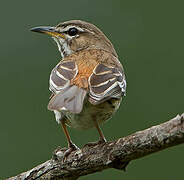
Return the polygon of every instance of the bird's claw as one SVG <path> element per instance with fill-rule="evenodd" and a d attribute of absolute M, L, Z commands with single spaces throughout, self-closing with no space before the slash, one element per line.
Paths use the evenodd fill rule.
<path fill-rule="evenodd" d="M 64 153 L 63 158 L 63 162 L 65 162 L 66 161 L 68 156 L 74 151 L 79 150 L 79 149 L 76 145 L 72 143 L 73 144 L 70 144 L 68 148 Z"/>
<path fill-rule="evenodd" d="M 108 141 L 105 140 L 107 139 L 100 139 L 99 141 L 95 142 L 89 142 L 82 147 L 90 146 L 89 147 L 98 145 L 103 144 Z"/>

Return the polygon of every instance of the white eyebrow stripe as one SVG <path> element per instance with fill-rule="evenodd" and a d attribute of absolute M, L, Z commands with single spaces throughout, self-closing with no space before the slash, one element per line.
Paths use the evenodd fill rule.
<path fill-rule="evenodd" d="M 77 28 L 79 31 L 84 32 L 84 29 L 81 28 L 77 26 L 69 25 L 71 26 L 68 26 L 64 28 L 63 29 L 62 31 L 64 32 L 69 30 L 71 28 Z"/>

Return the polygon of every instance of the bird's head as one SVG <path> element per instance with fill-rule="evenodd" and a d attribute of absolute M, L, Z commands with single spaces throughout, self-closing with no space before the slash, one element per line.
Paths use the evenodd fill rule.
<path fill-rule="evenodd" d="M 32 28 L 31 31 L 42 33 L 44 33 L 52 36 L 52 37 L 56 42 L 58 46 L 58 48 L 61 53 L 62 57 L 68 56 L 69 55 L 75 52 L 88 48 L 99 48 L 108 51 L 116 56 L 117 56 L 116 51 L 115 51 L 113 46 L 109 40 L 104 34 L 101 30 L 100 30 L 94 25 L 90 23 L 84 21 L 76 20 L 70 20 L 72 21 L 67 21 L 59 24 L 56 26 L 50 27 L 52 26 L 43 26 Z"/>

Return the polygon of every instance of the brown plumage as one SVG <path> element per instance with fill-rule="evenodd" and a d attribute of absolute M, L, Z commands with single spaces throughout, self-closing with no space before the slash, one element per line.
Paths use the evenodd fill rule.
<path fill-rule="evenodd" d="M 48 105 L 48 109 L 55 112 L 57 122 L 62 124 L 63 129 L 67 138 L 69 148 L 66 154 L 66 156 L 73 150 L 77 148 L 72 142 L 66 128 L 66 124 L 74 128 L 81 129 L 87 129 L 92 127 L 96 127 L 99 133 L 100 137 L 99 143 L 106 142 L 105 138 L 98 125 L 111 118 L 118 108 L 126 90 L 126 84 L 124 71 L 122 66 L 118 59 L 116 52 L 112 44 L 104 34 L 95 26 L 87 22 L 76 20 L 61 23 L 55 27 L 41 27 L 33 28 L 32 31 L 45 33 L 51 35 L 56 42 L 63 58 L 55 67 L 52 71 L 50 77 L 50 89 L 53 94 Z"/>

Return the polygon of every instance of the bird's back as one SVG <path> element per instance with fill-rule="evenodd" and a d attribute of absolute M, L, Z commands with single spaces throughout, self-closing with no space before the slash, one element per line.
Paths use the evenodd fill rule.
<path fill-rule="evenodd" d="M 93 118 L 99 121 L 99 123 L 103 122 L 111 117 L 114 112 L 118 109 L 124 89 L 119 85 L 124 83 L 124 76 L 123 69 L 117 58 L 107 51 L 100 49 L 86 49 L 81 51 L 74 53 L 64 58 L 56 67 L 56 72 L 53 74 L 51 74 L 50 88 L 55 95 L 49 102 L 49 109 L 56 110 L 62 114 L 64 114 L 68 119 L 66 123 L 71 126 L 75 128 L 82 129 L 87 129 L 94 126 Z M 58 76 L 64 80 L 68 77 L 68 82 L 65 84 L 63 85 L 63 89 L 59 90 L 60 86 L 56 86 L 57 82 L 54 76 L 55 74 Z M 67 70 L 71 74 L 72 70 L 64 64 L 70 62 L 74 63 L 73 70 L 75 70 L 72 77 L 69 78 L 67 74 Z M 68 83 L 67 87 L 65 86 Z M 53 83 L 55 84 L 53 87 Z"/>

